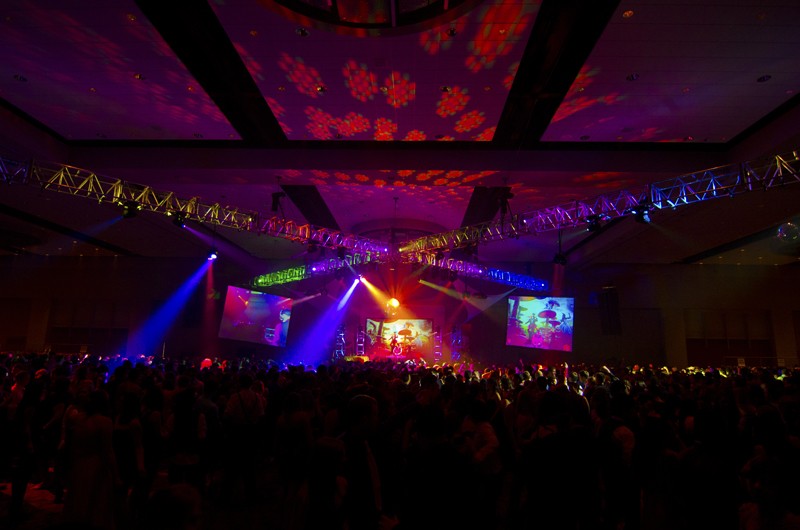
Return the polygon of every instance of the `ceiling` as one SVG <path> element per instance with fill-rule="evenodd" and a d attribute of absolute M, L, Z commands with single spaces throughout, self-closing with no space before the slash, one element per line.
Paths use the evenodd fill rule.
<path fill-rule="evenodd" d="M 707 169 L 795 151 L 800 141 L 800 4 L 791 0 L 554 0 L 331 2 L 338 12 L 317 17 L 315 1 L 219 0 L 182 2 L 180 10 L 160 0 L 21 0 L 0 6 L 0 155 L 13 160 L 65 164 L 175 194 L 379 240 L 402 240 L 497 220 L 505 197 L 508 216 L 588 200 Z M 638 224 L 629 216 L 612 219 L 596 234 L 582 227 L 563 230 L 561 243 L 571 268 L 604 263 L 665 263 L 798 266 L 800 247 L 796 238 L 776 237 L 778 227 L 800 220 L 800 186 L 785 186 L 653 212 L 651 225 Z M 219 227 L 178 228 L 163 214 L 148 212 L 120 221 L 120 207 L 24 185 L 5 185 L 0 193 L 0 254 L 186 257 L 204 255 L 211 240 L 245 256 L 283 262 L 309 258 L 304 243 Z M 557 231 L 479 245 L 478 259 L 487 262 L 550 262 L 559 246 Z M 389 6 L 400 6 L 392 26 Z M 273 211 L 274 194 L 283 194 Z"/>

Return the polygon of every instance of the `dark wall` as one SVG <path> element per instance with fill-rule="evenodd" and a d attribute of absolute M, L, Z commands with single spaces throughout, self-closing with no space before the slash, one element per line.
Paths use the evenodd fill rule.
<path fill-rule="evenodd" d="M 419 285 L 417 279 L 378 286 L 383 290 L 401 293 L 407 314 L 420 318 L 432 318 L 445 335 L 458 328 L 463 334 L 469 355 L 482 363 L 550 362 L 555 361 L 606 363 L 621 359 L 627 362 L 683 364 L 716 364 L 744 358 L 749 365 L 768 360 L 797 363 L 800 299 L 796 294 L 800 271 L 797 267 L 674 266 L 600 266 L 588 271 L 567 271 L 563 295 L 575 297 L 574 351 L 566 354 L 504 346 L 506 323 L 506 297 L 514 290 L 504 285 L 457 281 L 447 287 L 449 294 Z M 196 260 L 131 258 L 45 258 L 19 256 L 0 259 L 0 350 L 42 351 L 47 348 L 98 353 L 130 336 L 200 265 Z M 214 264 L 216 290 L 222 295 L 208 305 L 204 293 L 195 294 L 176 320 L 162 345 L 170 355 L 233 355 L 256 354 L 281 359 L 282 349 L 217 339 L 216 335 L 227 285 L 244 285 L 249 278 L 233 265 L 222 260 Z M 309 287 L 326 289 L 326 294 L 301 305 L 293 316 L 289 339 L 294 341 L 310 330 L 347 285 L 330 278 L 305 284 L 287 285 L 274 289 L 275 293 L 300 299 Z M 382 306 L 361 289 L 347 310 L 348 348 L 352 348 L 355 331 L 364 318 L 379 316 Z M 486 295 L 470 302 L 464 301 L 464 293 Z M 449 342 L 444 340 L 444 350 L 449 355 Z"/>

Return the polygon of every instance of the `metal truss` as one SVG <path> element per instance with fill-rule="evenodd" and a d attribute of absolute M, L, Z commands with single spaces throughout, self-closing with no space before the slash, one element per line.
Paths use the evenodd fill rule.
<path fill-rule="evenodd" d="M 305 243 L 314 242 L 325 248 L 336 250 L 343 248 L 349 250 L 353 253 L 361 255 L 361 259 L 372 260 L 382 257 L 387 259 L 392 251 L 386 243 L 329 229 L 316 227 L 308 224 L 298 224 L 293 221 L 276 217 L 272 217 L 263 222 L 258 229 L 261 233 Z"/>
<path fill-rule="evenodd" d="M 444 258 L 432 253 L 423 252 L 408 254 L 408 262 L 437 267 L 452 271 L 463 277 L 468 277 L 485 279 L 493 282 L 512 286 L 533 291 L 545 291 L 549 289 L 548 282 L 540 279 L 492 268 L 472 262 L 451 258 Z"/>
<path fill-rule="evenodd" d="M 402 255 L 402 262 L 435 267 L 454 272 L 463 277 L 468 277 L 484 279 L 494 282 L 534 291 L 547 291 L 548 283 L 540 279 L 488 267 L 471 262 L 450 258 L 439 257 L 432 253 L 408 253 Z M 344 260 L 331 258 L 300 266 L 288 268 L 255 277 L 251 282 L 252 287 L 263 288 L 302 280 L 318 275 L 325 275 L 340 269 L 371 263 L 386 263 L 386 254 L 365 252 L 346 256 Z"/>
<path fill-rule="evenodd" d="M 135 203 L 138 208 L 166 214 L 181 214 L 185 219 L 255 232 L 303 243 L 313 242 L 333 250 L 346 249 L 350 254 L 343 259 L 332 259 L 262 275 L 250 282 L 255 286 L 264 287 L 301 280 L 316 274 L 323 274 L 348 266 L 373 262 L 382 263 L 390 261 L 416 263 L 448 269 L 464 276 L 481 278 L 534 291 L 547 290 L 547 282 L 538 279 L 486 267 L 462 260 L 437 258 L 436 251 L 457 248 L 473 244 L 520 237 L 546 231 L 575 227 L 598 219 L 607 220 L 647 210 L 671 208 L 756 190 L 768 190 L 800 182 L 800 153 L 793 151 L 752 162 L 723 166 L 681 176 L 632 189 L 601 195 L 586 201 L 578 201 L 515 215 L 495 221 L 422 237 L 403 243 L 399 249 L 391 248 L 384 242 L 275 217 L 267 218 L 259 223 L 259 213 L 204 202 L 197 197 L 181 198 L 172 192 L 158 191 L 151 187 L 102 176 L 90 171 L 65 165 L 22 162 L 0 157 L 0 178 L 8 184 L 19 183 L 35 185 L 45 189 L 108 203 L 121 204 Z"/>
<path fill-rule="evenodd" d="M 754 162 L 723 166 L 681 176 L 632 189 L 601 195 L 587 201 L 577 201 L 512 216 L 509 220 L 499 220 L 414 239 L 403 244 L 399 252 L 425 252 L 458 248 L 464 245 L 508 239 L 541 232 L 575 227 L 587 223 L 594 218 L 607 220 L 636 213 L 637 209 L 656 210 L 681 206 L 756 190 L 768 190 L 800 182 L 800 155 L 797 150 L 787 154 L 774 156 Z"/>
<path fill-rule="evenodd" d="M 211 223 L 241 230 L 253 230 L 258 216 L 257 212 L 246 211 L 201 201 L 198 197 L 182 198 L 171 192 L 158 191 L 152 187 L 128 182 L 103 176 L 87 170 L 65 165 L 50 165 L 34 162 L 23 165 L 18 162 L 2 158 L 0 162 L 0 172 L 5 181 L 11 183 L 15 182 L 35 185 L 43 189 L 95 200 L 99 203 L 123 204 L 133 202 L 140 209 L 163 213 L 167 215 L 182 214 L 185 220 Z"/>
<path fill-rule="evenodd" d="M 342 269 L 369 263 L 382 263 L 381 254 L 368 252 L 347 255 L 343 259 L 333 258 L 318 261 L 310 264 L 292 267 L 257 276 L 251 280 L 251 286 L 258 288 L 262 288 L 300 281 L 314 276 L 327 274 Z"/>

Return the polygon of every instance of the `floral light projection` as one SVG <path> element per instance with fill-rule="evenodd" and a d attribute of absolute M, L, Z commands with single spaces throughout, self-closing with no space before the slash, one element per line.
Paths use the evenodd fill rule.
<path fill-rule="evenodd" d="M 484 113 L 479 111 L 470 111 L 460 117 L 455 126 L 455 131 L 460 132 L 468 132 L 480 126 L 485 120 Z"/>
<path fill-rule="evenodd" d="M 490 141 L 492 140 L 496 130 L 496 127 L 491 127 L 486 129 L 482 132 L 473 138 L 477 141 Z"/>
<path fill-rule="evenodd" d="M 591 184 L 594 188 L 601 189 L 620 189 L 635 184 L 635 179 L 627 178 L 623 178 L 624 173 L 607 171 L 605 172 L 596 172 L 580 176 L 573 179 L 574 184 Z"/>
<path fill-rule="evenodd" d="M 286 135 L 289 140 L 320 139 L 328 140 L 431 141 L 487 141 L 493 138 L 490 128 L 497 126 L 504 107 L 504 99 L 516 73 L 541 0 L 487 0 L 470 11 L 424 32 L 358 37 L 351 33 L 323 32 L 314 27 L 298 39 L 282 37 L 297 32 L 297 25 L 270 9 L 251 10 L 234 8 L 231 2 L 214 2 L 213 9 L 233 42 L 245 44 L 237 48 L 248 66 L 254 56 L 259 64 L 273 68 L 253 77 L 263 95 L 280 103 L 287 111 L 278 121 L 292 127 L 295 133 Z M 314 105 L 334 118 L 323 124 L 311 124 L 304 111 L 309 102 L 304 96 L 314 98 Z M 296 91 L 280 84 L 284 75 L 295 85 Z M 253 39 L 254 30 L 260 36 L 275 35 L 274 39 Z M 457 126 L 457 122 L 467 111 L 476 111 Z M 361 115 L 357 122 L 349 119 L 350 115 Z M 394 110 L 386 113 L 384 102 Z"/>
<path fill-rule="evenodd" d="M 413 130 L 406 134 L 404 138 L 405 141 L 424 141 L 426 138 L 426 134 L 422 131 L 417 130 Z"/>
<path fill-rule="evenodd" d="M 370 72 L 365 64 L 357 64 L 355 60 L 350 59 L 342 69 L 342 73 L 345 78 L 345 84 L 354 98 L 362 102 L 374 99 L 374 95 L 378 93 L 378 89 L 376 76 Z"/>
<path fill-rule="evenodd" d="M 254 79 L 258 79 L 263 80 L 265 76 L 265 68 L 256 58 L 247 51 L 248 47 L 240 43 L 234 43 L 234 47 L 239 54 L 243 59 L 245 65 L 248 71 Z"/>
<path fill-rule="evenodd" d="M 454 85 L 449 91 L 443 92 L 439 100 L 436 104 L 437 109 L 436 110 L 437 115 L 444 118 L 448 116 L 452 116 L 463 110 L 470 99 L 467 88 L 462 88 Z"/>
<path fill-rule="evenodd" d="M 342 119 L 338 120 L 334 120 L 334 126 L 340 135 L 349 137 L 359 133 L 365 132 L 369 130 L 371 126 L 370 121 L 362 115 L 360 113 L 350 112 Z"/>
<path fill-rule="evenodd" d="M 510 90 L 513 84 L 515 78 L 517 74 L 519 66 L 519 61 L 512 64 L 508 69 L 508 75 L 504 77 L 503 82 L 503 86 L 508 90 Z"/>
<path fill-rule="evenodd" d="M 516 4 L 503 4 L 495 1 L 494 5 L 487 6 L 479 17 L 481 24 L 469 45 L 472 54 L 466 59 L 465 64 L 470 71 L 476 73 L 483 69 L 492 69 L 498 57 L 503 56 L 511 52 L 515 42 L 526 30 L 532 19 L 532 7 L 522 3 Z"/>
<path fill-rule="evenodd" d="M 284 131 L 288 134 L 292 132 L 291 127 L 284 123 L 282 119 L 286 112 L 285 108 L 276 100 L 274 98 L 268 97 L 266 101 L 270 109 L 277 119 L 279 124 Z"/>
<path fill-rule="evenodd" d="M 2 56 L 3 79 L 10 79 L 12 72 L 20 75 L 23 83 L 3 84 L 2 92 L 4 100 L 68 139 L 184 139 L 193 138 L 220 139 L 239 138 L 233 128 L 146 17 L 141 14 L 133 3 L 107 10 L 100 17 L 90 9 L 69 3 L 30 0 L 25 2 L 5 3 L 3 32 L 0 36 L 0 48 L 13 51 Z"/>
<path fill-rule="evenodd" d="M 330 128 L 335 126 L 336 122 L 331 115 L 319 108 L 308 106 L 305 111 L 308 118 L 308 122 L 306 128 L 311 136 L 317 139 L 324 140 L 333 138 L 333 134 Z"/>
<path fill-rule="evenodd" d="M 407 106 L 409 102 L 415 99 L 416 95 L 416 83 L 410 80 L 409 74 L 402 74 L 393 70 L 390 76 L 385 79 L 384 86 L 386 87 L 387 103 L 396 108 Z"/>
<path fill-rule="evenodd" d="M 319 74 L 315 68 L 306 65 L 303 59 L 299 57 L 293 58 L 286 53 L 282 53 L 277 65 L 287 74 L 286 78 L 295 85 L 296 89 L 302 94 L 315 98 L 319 97 L 321 93 L 319 88 L 325 86 Z"/>
<path fill-rule="evenodd" d="M 425 52 L 431 55 L 435 55 L 442 51 L 449 50 L 455 41 L 455 36 L 462 32 L 467 25 L 468 15 L 457 19 L 450 24 L 440 26 L 424 32 L 419 35 L 419 44 Z"/>
<path fill-rule="evenodd" d="M 551 122 L 556 123 L 574 114 L 599 104 L 611 105 L 626 98 L 625 96 L 615 93 L 610 94 L 598 97 L 588 97 L 583 95 L 588 87 L 592 84 L 595 78 L 599 74 L 599 69 L 585 65 L 581 70 L 571 86 L 564 100 L 558 109 Z"/>
<path fill-rule="evenodd" d="M 375 122 L 375 128 L 374 139 L 380 141 L 386 141 L 393 140 L 393 136 L 397 131 L 397 125 L 391 120 L 387 118 L 378 118 Z"/>

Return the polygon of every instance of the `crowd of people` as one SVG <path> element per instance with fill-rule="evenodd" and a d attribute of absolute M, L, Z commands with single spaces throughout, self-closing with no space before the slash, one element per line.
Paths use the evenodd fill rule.
<path fill-rule="evenodd" d="M 648 366 L 539 365 L 520 361 L 517 365 L 480 367 L 466 363 L 429 365 L 387 361 L 360 363 L 338 361 L 314 367 L 244 359 L 234 361 L 146 359 L 131 360 L 65 356 L 4 354 L 0 361 L 0 479 L 10 485 L 9 523 L 25 520 L 24 494 L 33 483 L 49 490 L 63 507 L 61 519 L 72 528 L 115 530 L 204 528 L 203 513 L 211 506 L 243 511 L 275 495 L 273 526 L 288 530 L 528 529 L 800 529 L 800 370 L 771 368 L 663 368 Z"/>

